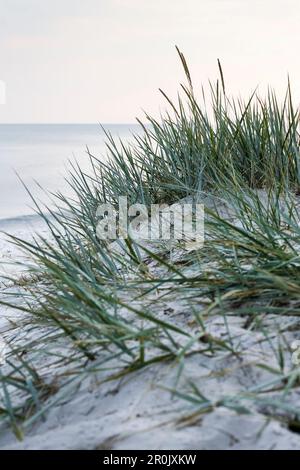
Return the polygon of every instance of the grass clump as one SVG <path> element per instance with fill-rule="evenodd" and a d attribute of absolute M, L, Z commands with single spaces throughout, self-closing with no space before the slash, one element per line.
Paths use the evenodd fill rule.
<path fill-rule="evenodd" d="M 40 279 L 33 285 L 28 285 L 21 293 L 22 302 L 15 303 L 3 295 L 1 302 L 16 307 L 30 316 L 29 326 L 40 334 L 14 342 L 12 336 L 9 359 L 0 377 L 3 392 L 1 415 L 10 421 L 19 438 L 24 426 L 31 424 L 69 392 L 69 387 L 92 373 L 100 374 L 102 381 L 112 380 L 148 366 L 172 361 L 179 366 L 172 393 L 195 405 L 201 414 L 223 405 L 238 412 L 252 412 L 263 407 L 274 410 L 273 415 L 287 423 L 300 419 L 300 409 L 293 403 L 287 406 L 286 399 L 299 384 L 299 370 L 289 365 L 291 330 L 296 337 L 299 330 L 300 300 L 300 261 L 298 251 L 300 240 L 298 200 L 299 186 L 299 111 L 293 107 L 290 83 L 282 105 L 271 90 L 263 100 L 255 92 L 246 103 L 226 96 L 223 73 L 220 66 L 220 80 L 210 86 L 209 100 L 203 90 L 202 99 L 197 100 L 189 71 L 182 53 L 178 51 L 188 80 L 175 103 L 163 92 L 169 109 L 159 121 L 148 115 L 131 143 L 117 142 L 107 133 L 107 156 L 105 161 L 90 154 L 91 172 L 87 174 L 75 163 L 67 179 L 74 192 L 73 200 L 57 193 L 54 207 L 46 212 L 37 205 L 37 211 L 48 226 L 51 240 L 39 237 L 30 242 L 11 237 L 12 242 L 23 249 L 34 262 L 28 267 L 29 275 Z M 187 197 L 213 201 L 206 209 L 206 230 L 205 249 L 185 250 L 183 245 L 158 243 L 155 249 L 143 246 L 131 239 L 110 244 L 97 238 L 97 208 L 101 202 L 117 204 L 119 196 L 127 196 L 129 204 L 173 203 Z M 198 356 L 213 372 L 215 357 L 238 362 L 247 356 L 242 339 L 249 332 L 257 332 L 266 354 L 265 361 L 253 358 L 251 368 L 267 370 L 268 378 L 264 382 L 233 394 L 205 398 L 196 380 L 181 381 L 188 358 Z M 210 331 L 216 319 L 223 322 L 224 335 Z M 183 313 L 166 316 L 175 300 Z M 238 338 L 232 325 L 237 317 L 241 322 Z M 233 371 L 227 364 L 223 372 L 225 381 Z M 40 364 L 42 356 L 47 365 L 47 373 Z"/>

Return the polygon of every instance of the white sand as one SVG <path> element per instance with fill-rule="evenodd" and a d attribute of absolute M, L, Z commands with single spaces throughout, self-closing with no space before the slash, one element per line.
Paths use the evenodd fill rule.
<path fill-rule="evenodd" d="M 160 387 L 174 387 L 177 368 L 176 364 L 159 364 L 129 375 L 118 381 L 100 384 L 101 375 L 86 377 L 81 386 L 49 411 L 45 420 L 40 419 L 28 430 L 24 440 L 19 443 L 8 427 L 1 428 L 0 445 L 1 449 L 300 449 L 300 435 L 289 431 L 284 423 L 270 417 L 266 406 L 251 406 L 252 415 L 239 414 L 221 406 L 203 415 L 195 414 L 195 408 L 178 398 L 171 397 L 169 392 Z M 278 367 L 273 351 L 260 332 L 244 328 L 245 318 L 227 317 L 233 341 L 244 353 L 238 357 L 223 351 L 213 356 L 195 355 L 188 358 L 180 382 L 183 387 L 188 380 L 193 380 L 204 395 L 213 400 L 225 395 L 230 395 L 239 391 L 246 391 L 275 377 L 264 370 L 253 366 L 254 361 L 267 363 L 271 367 Z M 0 228 L 28 240 L 33 229 L 45 234 L 47 229 L 35 218 L 25 220 L 7 221 Z M 167 319 L 176 323 L 190 320 L 191 313 L 173 296 L 166 300 L 166 308 L 170 308 Z M 12 274 L 15 268 L 2 263 L 20 258 L 20 254 L 0 234 L 0 249 L 1 269 Z M 22 318 L 16 310 L 0 307 L 0 334 L 7 334 L 12 319 L 22 324 Z M 213 316 L 207 320 L 208 331 L 216 337 L 226 339 L 227 331 L 222 318 Z M 274 336 L 278 335 L 278 321 L 275 316 L 269 316 L 264 320 L 269 329 L 272 324 Z M 288 400 L 288 404 L 300 404 L 300 390 L 296 388 Z M 287 371 L 292 367 L 290 352 L 285 350 Z M 284 334 L 288 344 L 295 338 L 292 330 Z M 296 318 L 289 317 L 284 320 L 294 325 L 300 321 Z M 263 394 L 262 398 L 276 396 L 275 392 Z"/>

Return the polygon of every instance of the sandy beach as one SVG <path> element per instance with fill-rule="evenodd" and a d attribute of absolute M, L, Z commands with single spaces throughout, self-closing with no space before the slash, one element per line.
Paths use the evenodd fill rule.
<path fill-rule="evenodd" d="M 300 445 L 300 436 L 288 430 L 286 426 L 267 412 L 267 404 L 251 405 L 251 415 L 236 412 L 220 406 L 202 414 L 196 413 L 194 408 L 179 398 L 171 395 L 166 389 L 173 387 L 177 372 L 176 362 L 155 365 L 127 375 L 123 378 L 110 382 L 103 381 L 103 373 L 89 374 L 71 386 L 45 414 L 26 430 L 25 439 L 19 442 L 9 428 L 1 426 L 0 449 L 193 449 L 297 449 Z M 261 332 L 245 330 L 243 318 L 229 316 L 228 321 L 234 343 L 238 345 L 244 354 L 236 358 L 229 353 L 222 352 L 212 357 L 187 356 L 181 382 L 192 380 L 201 387 L 201 392 L 214 398 L 252 389 L 269 379 L 268 370 L 253 368 L 252 363 L 259 361 L 267 363 L 269 367 L 277 367 L 273 352 Z M 1 307 L 1 336 L 6 339 L 18 334 L 18 328 L 30 332 L 31 316 L 6 307 Z M 1 222 L 1 229 L 29 240 L 34 230 L 47 237 L 47 229 L 37 217 L 32 217 Z M 173 295 L 164 299 L 164 314 L 161 310 L 162 305 L 158 305 L 158 314 L 175 322 L 188 322 L 191 315 L 187 307 Z M 17 277 L 25 275 L 11 266 L 2 264 L 20 259 L 20 255 L 1 233 L 1 268 Z M 227 329 L 221 317 L 212 316 L 207 322 L 208 331 L 215 337 L 225 338 Z M 45 360 L 41 358 L 40 373 L 46 376 L 56 376 L 55 368 L 49 371 Z M 278 324 L 275 316 L 269 316 L 265 323 L 272 325 L 274 337 L 283 324 Z M 285 334 L 286 340 L 291 343 L 294 335 L 291 327 Z M 3 299 L 3 289 L 16 293 L 16 287 L 5 287 L 2 282 L 1 295 Z M 297 318 L 289 317 L 283 321 L 294 325 L 299 322 Z M 296 388 L 292 398 L 295 404 L 299 401 L 299 392 Z M 33 335 L 40 335 L 39 327 Z M 269 392 L 274 399 L 277 392 Z M 290 362 L 288 351 L 285 359 Z"/>
<path fill-rule="evenodd" d="M 0 454 L 8 456 L 8 466 L 37 465 L 62 463 L 64 456 L 55 450 L 90 451 L 65 453 L 66 464 L 86 466 L 95 459 L 96 465 L 123 465 L 133 468 L 145 463 L 162 467 L 185 464 L 211 465 L 216 455 L 224 464 L 243 466 L 251 454 L 261 462 L 261 452 L 192 452 L 206 450 L 300 450 L 300 88 L 300 67 L 294 52 L 299 49 L 300 0 L 245 1 L 229 0 L 152 1 L 90 0 L 0 0 Z M 5 452 L 1 450 L 50 450 L 55 452 Z M 282 453 L 283 465 L 295 465 L 287 460 L 290 453 Z M 264 453 L 268 463 L 279 453 Z"/>

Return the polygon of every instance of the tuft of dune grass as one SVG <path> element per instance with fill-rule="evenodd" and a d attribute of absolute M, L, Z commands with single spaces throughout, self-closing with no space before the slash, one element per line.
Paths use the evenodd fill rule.
<path fill-rule="evenodd" d="M 227 97 L 224 76 L 219 63 L 220 78 L 201 99 L 197 99 L 189 70 L 183 54 L 178 50 L 187 78 L 175 103 L 165 94 L 167 110 L 159 121 L 146 114 L 144 123 L 139 121 L 142 132 L 135 135 L 132 143 L 118 142 L 106 131 L 107 154 L 105 160 L 90 154 L 90 173 L 85 173 L 74 163 L 67 179 L 75 194 L 71 200 L 60 193 L 55 195 L 55 209 L 48 208 L 48 214 L 36 202 L 36 210 L 47 224 L 51 240 L 37 236 L 31 243 L 11 236 L 11 242 L 22 248 L 31 260 L 27 267 L 26 279 L 38 279 L 36 283 L 19 283 L 18 302 L 12 301 L 14 293 L 1 297 L 1 303 L 16 308 L 30 316 L 28 335 L 16 341 L 13 332 L 9 340 L 10 350 L 6 366 L 1 368 L 1 419 L 10 423 L 17 437 L 22 438 L 24 430 L 69 394 L 72 387 L 92 373 L 102 374 L 103 381 L 112 380 L 154 364 L 172 362 L 178 366 L 178 379 L 171 392 L 196 407 L 200 415 L 223 405 L 239 413 L 252 411 L 252 403 L 271 406 L 277 413 L 285 411 L 293 415 L 293 422 L 299 422 L 300 410 L 296 405 L 286 403 L 286 395 L 299 385 L 299 369 L 286 366 L 288 346 L 276 341 L 269 330 L 261 326 L 266 315 L 296 318 L 300 315 L 300 236 L 298 196 L 300 185 L 299 158 L 299 110 L 293 106 L 290 82 L 283 103 L 279 103 L 274 92 L 270 90 L 264 99 L 253 93 L 248 101 Z M 119 196 L 127 196 L 130 204 L 172 203 L 191 196 L 200 200 L 211 199 L 215 203 L 206 209 L 205 248 L 187 252 L 179 243 L 169 247 L 159 243 L 155 250 L 128 239 L 119 250 L 96 237 L 97 207 L 102 202 L 117 204 Z M 196 383 L 187 383 L 185 390 L 177 387 L 186 359 L 192 355 L 213 356 L 225 352 L 235 358 L 241 355 L 232 338 L 229 325 L 226 338 L 221 340 L 207 331 L 207 320 L 215 315 L 225 320 L 233 316 L 245 318 L 245 328 L 260 328 L 266 341 L 273 348 L 277 367 L 259 363 L 273 374 L 274 380 L 251 390 L 213 399 L 204 396 Z M 163 315 L 166 302 L 173 298 L 189 312 L 188 319 Z M 281 396 L 263 398 L 262 394 L 271 388 L 281 391 Z M 40 364 L 42 358 L 46 362 L 50 377 Z M 230 216 L 223 214 L 224 206 Z"/>

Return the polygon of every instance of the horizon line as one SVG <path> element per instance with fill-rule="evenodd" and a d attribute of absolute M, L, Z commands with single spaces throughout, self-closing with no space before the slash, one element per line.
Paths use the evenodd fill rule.
<path fill-rule="evenodd" d="M 137 122 L 85 122 L 0 122 L 0 125 L 97 125 L 101 126 L 110 125 L 139 125 L 139 123 Z"/>

